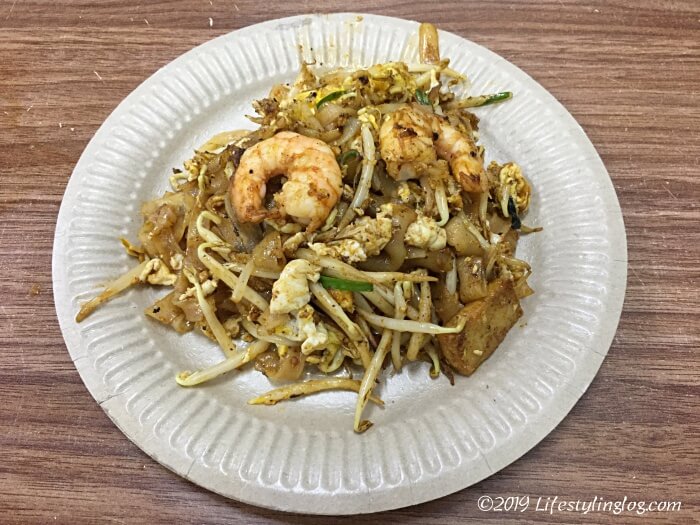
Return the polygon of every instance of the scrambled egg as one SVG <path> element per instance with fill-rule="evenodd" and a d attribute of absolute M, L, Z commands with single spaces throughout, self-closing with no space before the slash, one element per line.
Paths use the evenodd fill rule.
<path fill-rule="evenodd" d="M 392 220 L 384 216 L 378 216 L 377 218 L 363 217 L 357 219 L 354 223 L 338 234 L 341 239 L 327 243 L 309 243 L 309 247 L 318 255 L 341 259 L 349 263 L 364 261 L 369 257 L 377 254 L 384 248 L 391 238 L 392 234 Z"/>
<path fill-rule="evenodd" d="M 349 263 L 354 262 L 363 261 L 367 259 L 367 255 L 359 242 L 351 239 L 344 240 L 331 243 L 333 244 L 319 243 L 309 243 L 309 247 L 318 255 L 331 257 L 337 259 L 341 259 Z"/>
<path fill-rule="evenodd" d="M 406 232 L 405 239 L 407 244 L 432 251 L 439 250 L 445 248 L 447 239 L 445 229 L 440 227 L 434 219 L 420 214 L 416 220 L 410 224 Z"/>
<path fill-rule="evenodd" d="M 355 307 L 352 292 L 345 290 L 329 289 L 328 291 L 331 296 L 335 299 L 344 311 L 352 313 L 355 311 Z"/>
<path fill-rule="evenodd" d="M 510 162 L 500 166 L 496 163 L 492 162 L 488 169 L 496 169 L 500 168 L 498 172 L 498 179 L 499 187 L 497 196 L 502 208 L 504 216 L 508 217 L 507 204 L 508 197 L 512 197 L 517 210 L 518 214 L 522 214 L 528 209 L 531 195 L 531 189 L 529 183 L 525 177 L 520 166 L 514 162 Z"/>
<path fill-rule="evenodd" d="M 411 198 L 411 192 L 407 182 L 400 182 L 398 188 L 398 195 L 400 199 L 403 203 L 408 203 Z"/>
<path fill-rule="evenodd" d="M 183 267 L 184 258 L 183 254 L 179 253 L 175 253 L 170 259 L 170 265 L 172 269 L 178 271 L 182 269 Z"/>
<path fill-rule="evenodd" d="M 205 297 L 209 296 L 210 294 L 214 292 L 219 282 L 215 279 L 209 279 L 202 282 L 201 285 L 202 290 Z M 179 296 L 178 301 L 184 301 L 189 298 L 195 296 L 195 290 L 194 286 L 191 286 L 183 293 Z"/>
<path fill-rule="evenodd" d="M 229 317 L 223 324 L 224 328 L 231 337 L 236 337 L 240 332 L 240 319 L 233 317 Z"/>
<path fill-rule="evenodd" d="M 301 353 L 308 354 L 316 350 L 326 348 L 328 341 L 328 332 L 325 326 L 321 323 L 315 324 L 313 318 L 314 310 L 311 306 L 307 304 L 298 311 L 297 316 L 298 329 L 300 336 L 304 337 L 304 341 L 301 346 Z"/>
<path fill-rule="evenodd" d="M 382 64 L 376 64 L 368 68 L 370 88 L 375 91 L 384 91 L 392 94 L 409 93 L 413 94 L 416 89 L 415 79 L 411 76 L 406 65 L 401 62 L 390 62 Z"/>
<path fill-rule="evenodd" d="M 351 225 L 338 235 L 340 236 L 355 239 L 363 245 L 363 248 L 368 255 L 376 255 L 384 248 L 391 238 L 392 234 L 392 223 L 390 219 L 379 215 L 377 218 L 363 217 L 359 218 Z"/>
<path fill-rule="evenodd" d="M 273 284 L 272 291 L 272 299 L 270 303 L 270 312 L 274 314 L 285 313 L 290 313 L 301 308 L 309 302 L 311 296 L 307 279 L 316 282 L 320 277 L 320 268 L 307 261 L 298 259 L 289 262 L 285 267 L 282 272 L 279 279 Z"/>
<path fill-rule="evenodd" d="M 297 322 L 286 323 L 277 329 L 277 334 L 289 330 L 294 333 L 294 339 L 303 340 L 301 347 L 303 353 L 307 354 L 319 349 L 325 348 L 328 342 L 328 331 L 322 323 L 314 323 L 314 309 L 308 304 L 311 297 L 308 281 L 316 282 L 320 277 L 320 268 L 305 260 L 298 259 L 289 262 L 283 270 L 279 278 L 273 285 L 270 312 L 274 314 L 293 313 Z M 292 334 L 284 333 L 291 336 Z"/>
<path fill-rule="evenodd" d="M 155 258 L 148 261 L 148 262 L 139 276 L 139 280 L 142 282 L 147 282 L 154 285 L 159 285 L 170 286 L 174 285 L 177 279 L 177 276 L 171 272 L 169 268 L 159 258 Z"/>

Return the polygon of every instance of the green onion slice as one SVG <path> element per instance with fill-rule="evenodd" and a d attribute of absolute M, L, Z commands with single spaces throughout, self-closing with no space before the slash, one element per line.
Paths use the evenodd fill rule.
<path fill-rule="evenodd" d="M 328 94 L 319 100 L 316 104 L 316 108 L 319 109 L 325 104 L 332 101 L 337 99 L 347 92 L 343 90 L 338 90 L 340 91 L 335 91 Z"/>
<path fill-rule="evenodd" d="M 431 106 L 432 105 L 428 96 L 426 92 L 422 90 L 418 89 L 417 89 L 415 93 L 415 97 L 418 102 L 423 105 Z"/>
<path fill-rule="evenodd" d="M 343 153 L 342 153 L 338 159 L 338 163 L 341 165 L 347 164 L 350 160 L 357 158 L 361 155 L 360 154 L 357 150 L 351 149 L 347 151 Z"/>
<path fill-rule="evenodd" d="M 355 281 L 321 275 L 320 278 L 320 282 L 324 288 L 358 292 L 366 292 L 373 291 L 373 284 L 369 283 L 370 282 Z"/>
<path fill-rule="evenodd" d="M 493 94 L 470 97 L 465 100 L 460 102 L 460 107 L 481 107 L 501 102 L 509 99 L 513 96 L 512 92 L 506 91 Z"/>

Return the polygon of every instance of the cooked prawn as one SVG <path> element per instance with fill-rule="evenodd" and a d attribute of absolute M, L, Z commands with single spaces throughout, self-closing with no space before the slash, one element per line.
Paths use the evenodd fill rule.
<path fill-rule="evenodd" d="M 342 176 L 340 168 L 330 147 L 320 140 L 288 131 L 284 131 L 251 147 L 244 152 L 229 188 L 229 195 L 239 221 L 257 223 L 266 218 L 281 218 L 289 216 L 299 223 L 306 225 L 309 231 L 313 231 L 323 224 L 338 200 L 342 191 Z M 284 175 L 287 179 L 279 193 L 274 196 L 276 208 L 266 209 L 263 201 L 266 194 L 266 182 L 278 175 Z"/>
<path fill-rule="evenodd" d="M 472 138 L 459 131 L 442 118 L 434 114 L 405 105 L 389 115 L 382 124 L 379 134 L 381 155 L 387 164 L 387 172 L 396 179 L 402 178 L 399 174 L 402 165 L 409 164 L 414 166 L 435 161 L 437 157 L 448 161 L 453 175 L 465 191 L 474 192 L 482 192 L 487 190 L 487 182 L 482 159 Z"/>
<path fill-rule="evenodd" d="M 408 106 L 403 106 L 387 116 L 380 128 L 379 136 L 380 142 L 380 153 L 387 165 L 387 171 L 393 178 L 399 178 L 399 172 L 401 165 L 406 164 L 428 163 L 437 160 L 436 151 L 433 145 L 433 125 L 431 115 L 425 112 L 413 109 Z"/>

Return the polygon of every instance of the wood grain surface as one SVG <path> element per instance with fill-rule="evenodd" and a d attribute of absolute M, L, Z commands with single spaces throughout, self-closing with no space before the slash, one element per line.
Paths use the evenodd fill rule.
<path fill-rule="evenodd" d="M 0 523 L 281 523 L 314 524 L 369 522 L 380 523 L 697 523 L 700 518 L 700 425 L 699 421 L 700 263 L 700 4 L 697 0 L 581 2 L 554 0 L 513 2 L 329 1 L 291 1 L 265 4 L 253 0 L 105 1 L 1 0 L 0 5 L 0 377 Z M 609 355 L 588 391 L 558 428 L 522 459 L 473 487 L 426 504 L 372 516 L 340 518 L 297 516 L 250 507 L 218 496 L 192 484 L 155 463 L 120 433 L 86 391 L 67 353 L 55 316 L 51 290 L 51 253 L 55 222 L 64 188 L 83 148 L 114 107 L 146 77 L 185 51 L 220 34 L 267 19 L 314 11 L 351 10 L 429 21 L 486 46 L 525 70 L 554 94 L 583 126 L 608 168 L 622 207 L 628 235 L 629 273 L 624 312 Z M 610 513 L 480 512 L 476 502 L 481 495 L 546 497 L 682 501 L 681 512 L 614 515 Z"/>

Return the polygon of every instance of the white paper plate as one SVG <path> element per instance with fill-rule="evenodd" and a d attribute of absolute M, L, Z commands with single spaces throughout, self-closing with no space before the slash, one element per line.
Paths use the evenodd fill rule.
<path fill-rule="evenodd" d="M 360 66 L 388 60 L 416 61 L 417 23 L 372 15 L 338 14 L 293 17 L 259 24 L 225 35 L 184 54 L 149 78 L 119 105 L 88 144 L 69 182 L 58 219 L 53 256 L 54 293 L 59 321 L 70 353 L 87 388 L 119 428 L 146 453 L 175 472 L 212 491 L 259 506 L 305 513 L 347 514 L 377 511 L 424 502 L 467 487 L 513 462 L 547 435 L 566 415 L 594 377 L 612 341 L 621 311 L 626 281 L 626 243 L 622 217 L 613 187 L 599 156 L 577 123 L 549 93 L 522 71 L 490 51 L 451 33 L 440 32 L 441 55 L 451 58 L 453 68 L 469 73 L 475 94 L 511 90 L 516 96 L 507 103 L 478 110 L 487 159 L 519 161 L 535 189 L 527 223 L 544 226 L 544 232 L 523 238 L 518 253 L 535 268 L 530 282 L 537 294 L 524 301 L 524 326 L 514 328 L 496 353 L 470 378 L 459 377 L 453 388 L 445 378 L 429 380 L 424 364 L 409 365 L 402 373 L 385 379 L 379 388 L 387 408 L 367 410 L 375 426 L 363 436 L 352 433 L 353 393 L 323 394 L 272 407 L 248 406 L 245 401 L 270 386 L 262 375 L 250 369 L 196 389 L 179 388 L 173 379 L 177 371 L 211 365 L 222 358 L 213 344 L 195 333 L 182 337 L 145 318 L 142 312 L 162 290 L 140 289 L 127 292 L 78 325 L 73 321 L 80 304 L 99 290 L 99 286 L 134 265 L 117 242 L 120 236 L 137 237 L 140 202 L 156 197 L 167 188 L 167 175 L 213 133 L 252 125 L 244 119 L 252 100 L 264 96 L 272 84 L 293 79 L 299 65 L 298 45 L 325 66 Z"/>

